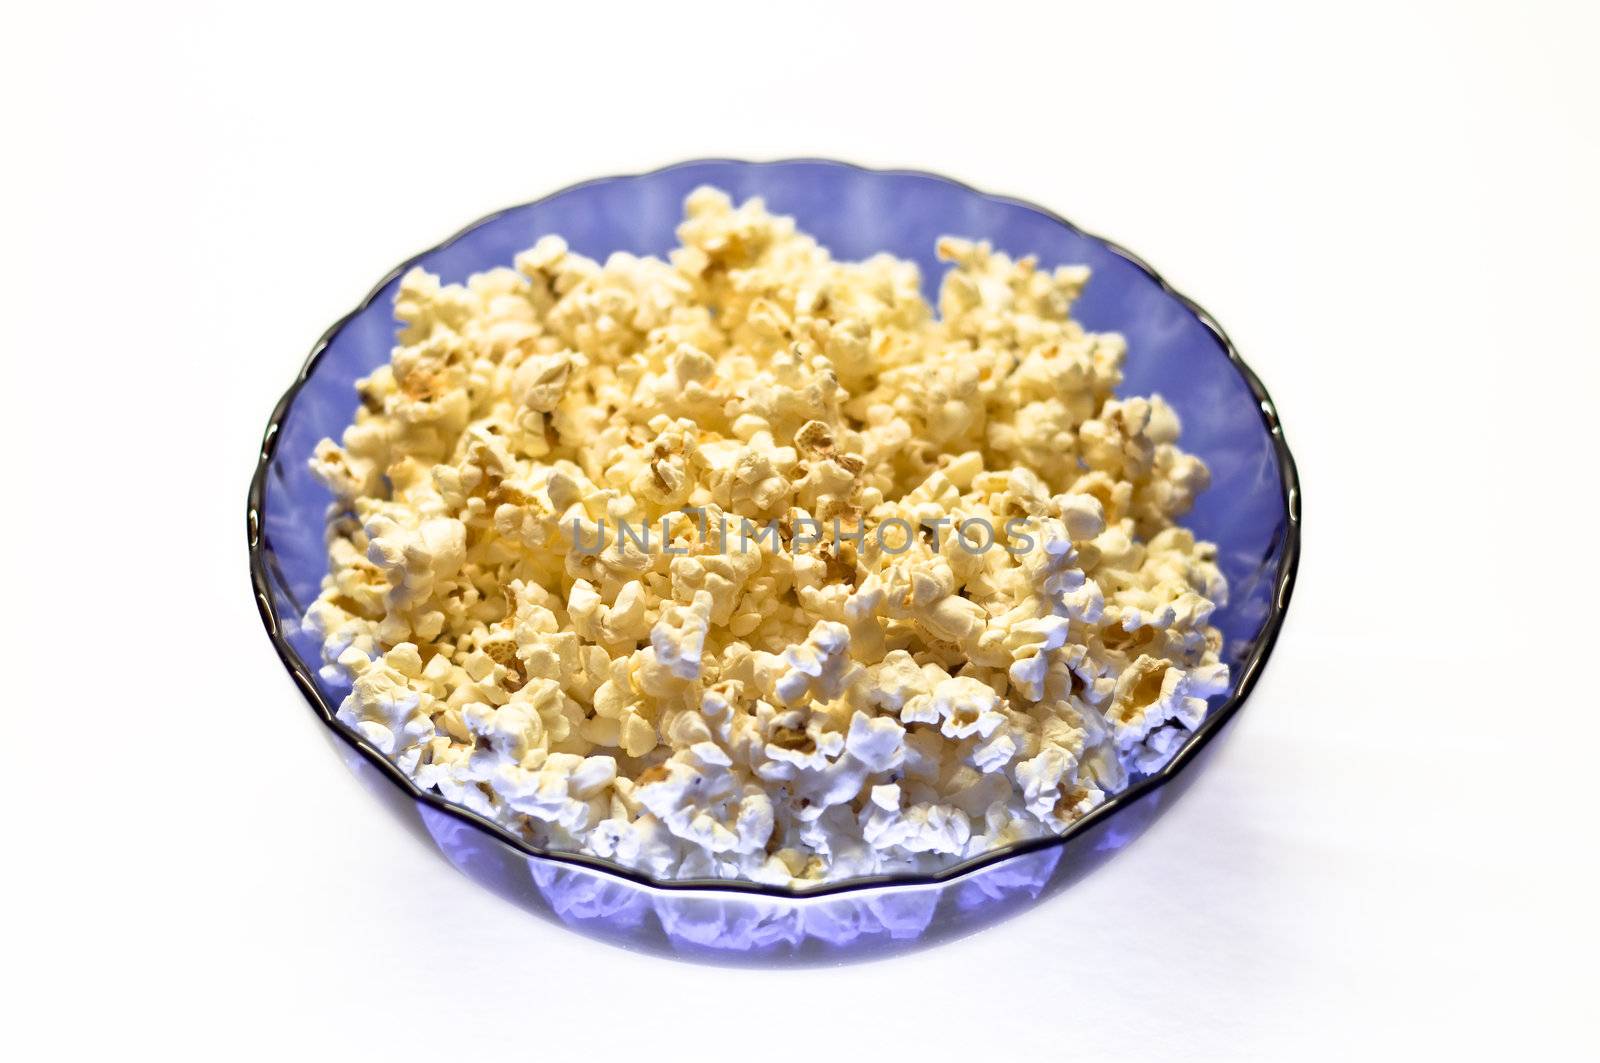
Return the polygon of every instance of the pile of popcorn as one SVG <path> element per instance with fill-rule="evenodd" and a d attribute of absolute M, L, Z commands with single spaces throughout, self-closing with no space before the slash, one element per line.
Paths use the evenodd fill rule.
<path fill-rule="evenodd" d="M 790 885 L 937 867 L 1066 827 L 1172 755 L 1229 683 L 1211 613 L 1227 592 L 1212 547 L 1173 523 L 1208 482 L 1204 464 L 1178 448 L 1179 420 L 1159 396 L 1117 399 L 1123 339 L 1084 331 L 1069 315 L 1089 271 L 1008 258 L 986 244 L 947 238 L 937 315 L 921 295 L 917 266 L 885 255 L 839 263 L 787 219 L 705 187 L 692 194 L 669 261 L 616 253 L 601 266 L 553 237 L 460 287 L 413 268 L 395 298 L 402 327 L 390 362 L 359 383 L 360 409 L 340 444 L 321 442 L 312 469 L 337 496 L 329 522 L 330 572 L 309 617 L 324 642 L 325 680 L 350 687 L 337 716 L 417 781 L 545 849 L 594 854 L 659 877 L 735 878 Z"/>

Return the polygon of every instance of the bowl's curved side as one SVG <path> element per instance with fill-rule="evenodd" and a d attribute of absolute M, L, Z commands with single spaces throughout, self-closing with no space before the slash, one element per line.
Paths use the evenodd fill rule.
<path fill-rule="evenodd" d="M 761 963 L 778 957 L 790 964 L 827 964 L 877 958 L 933 946 L 974 933 L 1051 896 L 1092 872 L 1151 826 L 1192 771 L 1168 787 L 1152 790 L 1088 830 L 1076 832 L 1061 844 L 995 862 L 962 877 L 932 884 L 881 886 L 819 896 L 783 897 L 721 890 L 658 890 L 597 870 L 525 855 L 497 833 L 410 798 L 330 730 L 325 736 L 358 779 L 401 824 L 472 881 L 526 911 L 612 945 L 637 951 L 727 965 Z"/>
<path fill-rule="evenodd" d="M 654 892 L 812 900 L 866 891 L 937 886 L 1071 843 L 1145 800 L 1184 769 L 1242 707 L 1274 646 L 1292 594 L 1300 547 L 1300 491 L 1297 473 L 1271 398 L 1212 317 L 1134 255 L 1034 205 L 981 193 L 944 177 L 912 171 L 873 171 L 833 161 L 804 159 L 765 163 L 702 159 L 641 175 L 594 180 L 486 217 L 394 270 L 320 339 L 269 420 L 248 497 L 247 530 L 252 580 L 262 621 L 283 663 L 312 707 L 346 750 L 421 807 L 435 841 L 450 821 L 484 834 L 535 865 L 600 876 Z M 1012 254 L 1035 254 L 1043 264 L 1086 263 L 1096 274 L 1075 312 L 1088 328 L 1124 332 L 1131 348 L 1124 392 L 1162 392 L 1184 420 L 1184 445 L 1210 463 L 1214 481 L 1185 524 L 1223 547 L 1220 559 L 1233 595 L 1216 617 L 1228 640 L 1234 677 L 1226 696 L 1168 764 L 1076 823 L 1067 833 L 982 855 L 933 874 L 852 880 L 800 891 L 745 882 L 682 880 L 660 882 L 595 857 L 538 850 L 481 817 L 422 790 L 378 752 L 333 719 L 342 691 L 318 676 L 319 641 L 300 624 L 327 568 L 322 520 L 331 498 L 310 474 L 306 461 L 318 439 L 341 432 L 356 408 L 354 382 L 388 358 L 393 339 L 392 298 L 401 274 L 418 264 L 452 282 L 510 260 L 544 233 L 560 233 L 576 251 L 600 258 L 615 250 L 660 254 L 670 248 L 683 196 L 701 184 L 715 184 L 739 198 L 760 194 L 844 259 L 885 251 L 919 262 L 930 298 L 940 273 L 932 245 L 943 234 L 983 237 Z"/>

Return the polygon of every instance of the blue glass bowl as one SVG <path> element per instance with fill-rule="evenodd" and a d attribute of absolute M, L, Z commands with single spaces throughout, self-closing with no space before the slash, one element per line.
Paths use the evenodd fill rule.
<path fill-rule="evenodd" d="M 829 961 L 937 941 L 992 921 L 1072 881 L 1136 837 L 1194 773 L 1191 766 L 1239 710 L 1266 662 L 1289 604 L 1299 551 L 1299 492 L 1295 470 L 1271 398 L 1211 317 L 1132 254 L 1040 208 L 925 173 L 869 170 L 823 159 L 756 163 L 706 159 L 639 175 L 595 180 L 486 217 L 397 268 L 320 339 L 268 424 L 249 496 L 248 533 L 253 585 L 263 622 L 280 656 L 346 761 L 408 824 L 468 876 L 533 911 L 626 946 L 732 961 L 776 955 Z M 761 195 L 773 211 L 788 214 L 842 260 L 886 252 L 918 263 L 931 302 L 943 271 L 933 249 L 941 234 L 987 239 L 1011 255 L 1035 254 L 1043 265 L 1087 264 L 1094 274 L 1074 313 L 1088 329 L 1121 332 L 1129 341 L 1123 394 L 1161 393 L 1183 418 L 1183 445 L 1209 463 L 1213 482 L 1184 522 L 1201 537 L 1218 543 L 1232 598 L 1214 619 L 1225 635 L 1233 686 L 1170 763 L 1076 823 L 1067 834 L 990 853 L 935 874 L 846 881 L 802 892 L 733 881 L 655 881 L 597 858 L 542 852 L 474 814 L 423 791 L 333 716 L 344 693 L 318 678 L 319 639 L 301 623 L 327 569 L 323 521 L 331 498 L 309 473 L 307 461 L 321 437 L 338 437 L 358 406 L 354 383 L 389 358 L 396 328 L 391 305 L 402 273 L 418 264 L 452 282 L 511 260 L 544 234 L 561 234 L 577 252 L 599 259 L 614 251 L 662 255 L 672 247 L 684 196 L 700 184 L 717 185 L 738 199 Z"/>

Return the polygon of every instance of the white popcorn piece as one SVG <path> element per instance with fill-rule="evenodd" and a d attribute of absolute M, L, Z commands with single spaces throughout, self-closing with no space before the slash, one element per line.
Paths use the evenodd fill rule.
<path fill-rule="evenodd" d="M 1119 336 L 1088 332 L 1070 316 L 1089 271 L 1011 258 L 980 242 L 947 238 L 937 315 L 924 299 L 916 266 L 885 256 L 840 263 L 788 219 L 704 188 L 687 198 L 679 246 L 666 260 L 617 254 L 598 264 L 549 235 L 504 268 L 450 286 L 415 268 L 399 284 L 394 356 L 357 385 L 361 406 L 340 440 L 317 445 L 310 468 L 336 497 L 328 528 L 330 570 L 306 620 L 322 641 L 322 676 L 348 689 L 337 718 L 425 786 L 547 849 L 588 852 L 659 877 L 740 878 L 779 885 L 928 869 L 1064 829 L 1142 775 L 1167 765 L 1230 682 L 1212 615 L 1227 595 L 1215 548 L 1174 523 L 1208 482 L 1205 464 L 1178 448 L 1179 416 L 1160 396 L 1115 396 L 1127 350 Z"/>
<path fill-rule="evenodd" d="M 679 678 L 692 680 L 700 677 L 703 649 L 708 632 L 712 607 L 712 595 L 703 590 L 695 593 L 693 601 L 687 606 L 669 605 L 651 632 L 651 641 L 657 660 Z"/>

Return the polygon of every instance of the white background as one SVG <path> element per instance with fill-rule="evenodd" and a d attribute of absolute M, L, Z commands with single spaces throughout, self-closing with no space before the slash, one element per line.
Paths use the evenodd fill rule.
<path fill-rule="evenodd" d="M 908 1058 L 1335 1058 L 1412 1049 L 1569 1059 L 1595 1051 L 1595 720 L 1597 271 L 1600 101 L 1593 4 L 906 6 L 472 6 L 8 4 L 3 59 L 3 454 L 5 866 L 4 1013 L 16 1059 L 67 1053 L 370 1058 L 847 1058 L 869 1047 Z M 764 158 L 801 154 L 929 169 L 1044 204 L 1135 249 L 1218 316 L 1276 396 L 1305 481 L 1306 555 L 1290 620 L 1263 682 L 1208 772 L 1149 836 L 1070 891 L 978 936 L 905 957 L 833 969 L 732 971 L 631 955 L 537 921 L 467 882 L 393 825 L 330 753 L 263 636 L 247 590 L 243 501 L 261 425 L 314 339 L 394 264 L 479 215 L 582 179 L 711 154 Z"/>

